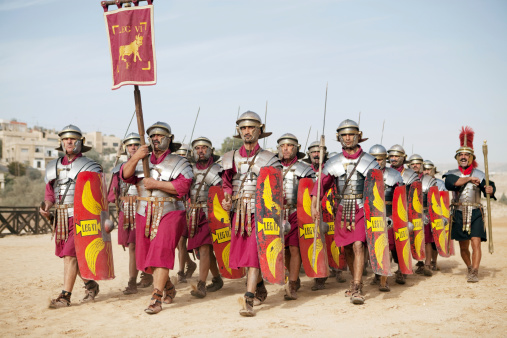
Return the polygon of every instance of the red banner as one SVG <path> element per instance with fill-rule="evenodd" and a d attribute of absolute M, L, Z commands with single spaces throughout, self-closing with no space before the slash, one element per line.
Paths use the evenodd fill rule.
<path fill-rule="evenodd" d="M 138 7 L 122 8 L 117 10 L 103 13 L 104 15 L 108 37 L 112 65 L 113 81 L 112 90 L 117 89 L 124 85 L 152 85 L 156 84 L 156 67 L 154 33 L 153 5 L 147 5 Z"/>

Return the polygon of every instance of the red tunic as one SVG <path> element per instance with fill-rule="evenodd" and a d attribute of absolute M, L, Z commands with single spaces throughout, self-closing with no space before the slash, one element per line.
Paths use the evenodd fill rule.
<path fill-rule="evenodd" d="M 137 269 L 145 272 L 152 273 L 152 268 L 161 267 L 169 269 L 174 269 L 175 251 L 186 224 L 186 215 L 185 210 L 177 210 L 169 212 L 162 217 L 158 229 L 157 234 L 153 240 L 145 236 L 146 217 L 136 213 L 136 259 Z M 191 185 L 192 179 L 187 179 L 181 174 L 174 180 L 170 181 L 178 193 L 176 197 L 181 198 L 188 194 Z M 134 175 L 126 180 L 123 176 L 123 166 L 120 171 L 120 176 L 125 182 L 133 184 L 141 183 L 142 179 Z M 153 153 L 149 159 L 152 164 L 158 164 L 162 162 L 171 151 L 168 150 L 157 159 Z"/>
<path fill-rule="evenodd" d="M 68 221 L 68 237 L 67 241 L 61 240 L 57 241 L 55 235 L 55 255 L 61 258 L 65 256 L 69 256 L 76 257 L 76 253 L 74 241 L 74 218 L 69 216 Z M 55 195 L 53 185 L 54 179 L 46 184 L 45 191 L 45 198 L 43 199 L 50 201 L 54 204 L 56 203 Z M 82 153 L 78 153 L 72 161 L 69 161 L 67 156 L 64 156 L 61 161 L 63 165 L 67 165 L 71 163 L 77 159 L 77 158 L 82 157 Z"/>
<path fill-rule="evenodd" d="M 118 244 L 127 247 L 131 243 L 135 243 L 136 237 L 135 229 L 129 228 L 124 230 L 124 212 L 119 209 L 118 216 Z M 113 204 L 116 200 L 116 195 L 120 192 L 119 176 L 119 172 L 113 175 L 108 196 L 108 201 Z M 115 193 L 115 189 L 116 187 L 116 194 Z M 122 201 L 119 202 L 122 203 Z"/>
<path fill-rule="evenodd" d="M 233 228 L 231 232 L 231 242 L 229 262 L 230 267 L 234 269 L 242 267 L 247 267 L 260 268 L 256 238 L 254 234 L 256 233 L 255 215 L 251 213 L 251 219 L 252 235 L 247 237 L 246 232 L 242 235 L 236 234 L 234 228 L 237 213 L 234 213 L 232 219 L 231 224 Z M 232 196 L 232 178 L 237 172 L 234 162 L 233 163 L 233 168 L 224 171 L 222 176 L 223 184 L 223 191 Z M 241 156 L 247 156 L 246 150 L 243 145 L 238 151 Z M 258 143 L 250 154 L 251 158 L 256 152 L 261 150 L 261 149 Z M 246 228 L 247 221 L 245 218 L 245 230 Z"/>

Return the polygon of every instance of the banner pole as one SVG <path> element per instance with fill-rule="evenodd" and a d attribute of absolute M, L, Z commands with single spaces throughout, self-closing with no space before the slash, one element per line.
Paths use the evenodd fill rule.
<path fill-rule="evenodd" d="M 134 91 L 135 105 L 137 121 L 139 136 L 140 134 L 140 141 L 142 146 L 145 145 L 144 122 L 143 117 L 141 97 L 140 91 L 138 85 L 134 85 Z M 149 177 L 149 167 L 148 156 L 143 159 L 143 171 L 145 177 Z"/>

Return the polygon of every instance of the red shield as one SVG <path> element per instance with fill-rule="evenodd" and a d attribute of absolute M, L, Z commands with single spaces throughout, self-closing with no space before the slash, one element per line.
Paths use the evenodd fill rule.
<path fill-rule="evenodd" d="M 442 211 L 442 215 L 447 221 L 445 227 L 447 242 L 447 251 L 451 256 L 455 255 L 454 246 L 454 242 L 451 238 L 450 227 L 450 204 L 449 191 L 440 191 L 440 203 Z"/>
<path fill-rule="evenodd" d="M 298 188 L 297 211 L 298 224 L 299 228 L 299 241 L 301 258 L 304 269 L 308 277 L 314 278 L 327 277 L 328 275 L 328 265 L 325 245 L 326 241 L 319 228 L 317 229 L 318 235 L 316 242 L 316 256 L 314 264 L 312 265 L 313 258 L 314 238 L 314 223 L 311 214 L 311 198 L 310 193 L 313 189 L 314 183 L 311 178 L 304 178 L 300 180 Z"/>
<path fill-rule="evenodd" d="M 413 225 L 413 229 L 410 233 L 411 252 L 414 259 L 422 262 L 425 258 L 425 250 L 424 243 L 425 245 L 423 222 L 422 218 L 423 208 L 422 186 L 421 182 L 415 182 L 410 185 L 410 187 L 407 199 L 408 203 L 408 216 L 409 220 Z"/>
<path fill-rule="evenodd" d="M 389 247 L 385 212 L 386 214 L 383 174 L 381 170 L 377 169 L 370 169 L 366 177 L 364 193 L 364 209 L 366 224 L 366 235 L 370 260 L 373 272 L 378 275 L 389 276 L 390 274 Z"/>
<path fill-rule="evenodd" d="M 343 247 L 337 247 L 334 240 L 335 228 L 334 219 L 335 221 L 335 204 L 336 186 L 333 186 L 324 196 L 322 200 L 322 217 L 323 221 L 329 225 L 329 230 L 325 235 L 326 245 L 326 249 L 328 260 L 329 266 L 335 269 L 346 270 L 346 262 Z"/>
<path fill-rule="evenodd" d="M 410 245 L 408 223 L 407 201 L 406 192 L 406 186 L 402 185 L 397 187 L 394 191 L 392 210 L 393 229 L 394 233 L 396 250 L 397 251 L 399 268 L 403 274 L 412 274 L 412 257 L 410 253 Z"/>
<path fill-rule="evenodd" d="M 76 182 L 74 199 L 75 247 L 79 268 L 81 275 L 84 279 L 99 280 L 114 279 L 114 270 L 111 239 L 110 234 L 105 231 L 105 221 L 109 219 L 107 195 L 107 188 L 103 174 L 92 172 L 82 172 L 78 174 Z"/>
<path fill-rule="evenodd" d="M 256 201 L 255 214 L 257 247 L 262 275 L 265 280 L 271 283 L 283 285 L 285 281 L 284 268 L 284 236 L 282 231 L 283 187 L 283 180 L 281 170 L 271 167 L 262 167 L 257 180 L 255 203 Z"/>
<path fill-rule="evenodd" d="M 224 193 L 222 188 L 218 186 L 213 186 L 209 188 L 207 204 L 208 210 L 208 222 L 212 237 L 213 250 L 214 250 L 220 272 L 223 277 L 230 279 L 235 279 L 242 278 L 245 274 L 245 268 L 235 269 L 231 269 L 229 266 L 229 260 L 231 237 L 230 218 L 229 213 L 222 208 L 222 201 L 224 198 Z"/>
<path fill-rule="evenodd" d="M 431 226 L 432 235 L 439 254 L 444 257 L 448 257 L 449 255 L 447 251 L 447 240 L 446 233 L 442 216 L 442 209 L 439 202 L 440 198 L 440 193 L 438 187 L 434 186 L 429 188 L 428 195 L 428 207 L 429 215 Z"/>

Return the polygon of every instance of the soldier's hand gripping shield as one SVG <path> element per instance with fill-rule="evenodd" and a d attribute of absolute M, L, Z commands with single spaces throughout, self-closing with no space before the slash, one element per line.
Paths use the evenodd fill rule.
<path fill-rule="evenodd" d="M 111 237 L 110 233 L 106 232 L 106 226 L 110 222 L 109 217 L 107 195 L 107 188 L 104 175 L 100 173 L 90 172 L 82 172 L 78 174 L 75 187 L 74 204 L 74 225 L 75 231 L 74 236 L 76 253 L 81 277 L 85 279 L 98 280 L 114 279 L 114 270 Z"/>
<path fill-rule="evenodd" d="M 451 238 L 451 236 L 450 203 L 449 191 L 440 191 L 440 203 L 442 211 L 442 215 L 444 219 L 446 233 L 447 243 L 447 251 L 451 257 L 455 255 L 454 242 Z"/>
<path fill-rule="evenodd" d="M 423 206 L 422 185 L 420 181 L 418 181 L 411 184 L 409 190 L 407 198 L 408 206 L 408 215 L 409 221 L 412 225 L 412 229 L 410 233 L 411 252 L 414 259 L 422 262 L 425 258 L 425 243 L 423 223 Z"/>
<path fill-rule="evenodd" d="M 437 186 L 433 186 L 429 188 L 428 195 L 428 208 L 432 235 L 439 255 L 445 257 L 449 257 L 449 253 L 447 251 L 447 240 L 445 228 L 444 221 L 442 217 L 442 209 L 439 203 L 440 197 L 440 193 Z"/>
<path fill-rule="evenodd" d="M 316 243 L 316 258 L 314 264 L 312 265 L 314 238 L 314 223 L 311 214 L 311 209 L 312 199 L 309 193 L 313 190 L 314 183 L 311 178 L 304 178 L 299 181 L 297 203 L 298 233 L 301 258 L 304 269 L 307 276 L 313 278 L 320 278 L 328 276 L 328 258 L 326 252 L 326 241 L 321 227 L 317 227 L 318 233 Z M 332 227 L 334 230 L 334 223 Z"/>
<path fill-rule="evenodd" d="M 370 260 L 373 272 L 378 275 L 391 276 L 388 238 L 386 222 L 386 216 L 385 199 L 383 175 L 382 171 L 378 169 L 370 169 L 367 174 L 365 181 L 364 198 L 364 209 L 366 225 L 366 236 Z"/>
<path fill-rule="evenodd" d="M 410 242 L 408 224 L 408 219 L 406 186 L 402 185 L 395 188 L 394 192 L 392 209 L 393 229 L 394 234 L 396 251 L 398 256 L 399 268 L 403 274 L 412 274 L 412 256 L 410 252 Z"/>
<path fill-rule="evenodd" d="M 283 206 L 283 180 L 281 170 L 273 167 L 263 167 L 260 170 L 257 180 L 255 200 L 255 233 L 260 264 L 261 271 L 264 279 L 270 283 L 283 285 L 285 283 L 284 264 L 284 236 L 282 224 Z"/>
<path fill-rule="evenodd" d="M 218 186 L 213 186 L 209 188 L 207 201 L 208 213 L 208 222 L 212 238 L 212 243 L 220 273 L 224 277 L 230 279 L 235 279 L 242 278 L 246 272 L 246 268 L 234 269 L 230 268 L 229 263 L 231 240 L 231 225 L 229 213 L 223 209 L 222 204 L 224 197 L 224 193 L 222 188 Z"/>

